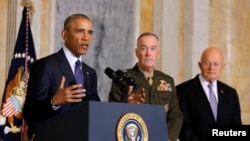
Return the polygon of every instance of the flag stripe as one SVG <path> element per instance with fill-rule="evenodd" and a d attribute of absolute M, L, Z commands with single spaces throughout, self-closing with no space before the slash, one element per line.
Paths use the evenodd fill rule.
<path fill-rule="evenodd" d="M 11 101 L 10 98 L 9 98 L 4 105 L 3 108 L 2 113 L 3 111 L 3 115 L 7 117 L 17 114 L 18 112 Z"/>

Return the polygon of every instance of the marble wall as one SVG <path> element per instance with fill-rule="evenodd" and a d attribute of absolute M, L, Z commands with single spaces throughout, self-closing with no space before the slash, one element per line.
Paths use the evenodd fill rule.
<path fill-rule="evenodd" d="M 181 0 L 177 1 L 165 0 L 154 1 L 154 10 L 153 31 L 157 33 L 160 37 L 161 45 L 162 48 L 160 61 L 158 67 L 161 70 L 174 77 L 176 84 L 180 83 L 194 77 L 194 76 L 200 72 L 198 65 L 202 51 L 209 46 L 217 46 L 223 50 L 225 57 L 226 66 L 220 78 L 220 80 L 235 88 L 237 90 L 240 100 L 242 120 L 244 124 L 250 124 L 250 113 L 249 106 L 250 95 L 248 89 L 250 82 L 248 78 L 250 68 L 249 67 L 249 57 L 248 52 L 250 44 L 249 41 L 250 34 L 249 30 L 250 10 L 250 0 L 225 0 L 221 1 L 215 0 Z"/>
<path fill-rule="evenodd" d="M 87 0 L 74 0 L 74 2 L 71 0 L 59 0 L 56 2 L 55 23 L 55 51 L 62 47 L 63 42 L 62 42 L 60 34 L 63 27 L 63 23 L 66 17 L 74 13 L 84 13 L 92 18 L 94 25 L 94 36 L 91 47 L 86 56 L 83 57 L 83 61 L 90 65 L 97 71 L 98 79 L 98 91 L 102 101 L 107 101 L 107 95 L 110 89 L 111 79 L 107 77 L 104 71 L 106 67 L 110 67 L 115 70 L 120 69 L 128 68 L 133 66 L 134 51 L 135 45 L 134 43 L 135 37 L 134 29 L 135 25 L 135 5 L 134 0 L 119 1 L 115 0 L 97 0 L 93 1 Z"/>
<path fill-rule="evenodd" d="M 214 0 L 135 0 L 53 0 L 34 0 L 35 13 L 32 22 L 32 31 L 38 58 L 46 56 L 60 49 L 63 43 L 60 34 L 63 24 L 64 19 L 72 13 L 84 13 L 90 16 L 94 22 L 94 38 L 90 49 L 86 56 L 82 59 L 97 70 L 98 78 L 98 90 L 102 101 L 107 101 L 111 80 L 105 75 L 104 71 L 106 67 L 110 67 L 114 69 L 122 69 L 132 67 L 137 60 L 134 55 L 135 41 L 140 32 L 147 31 L 152 31 L 158 34 L 160 38 L 162 52 L 157 68 L 174 77 L 177 84 L 194 77 L 200 71 L 196 63 L 199 61 L 201 52 L 208 46 L 218 46 L 224 51 L 226 58 L 226 67 L 220 79 L 237 89 L 242 107 L 242 119 L 244 124 L 250 124 L 250 116 L 248 87 L 250 83 L 248 78 L 249 64 L 249 57 L 248 52 L 249 48 L 250 26 L 250 4 L 250 0 L 224 0 L 222 1 Z M 1 21 L 0 28 L 1 32 L 0 37 L 0 59 L 4 62 L 0 64 L 0 90 L 3 90 L 8 71 L 10 61 L 12 56 L 13 50 L 10 44 L 15 42 L 14 34 L 18 31 L 21 17 L 22 8 L 19 4 L 21 0 L 10 0 L 6 1 L 0 1 L 0 7 Z M 9 31 L 10 22 L 13 31 Z"/>
<path fill-rule="evenodd" d="M 223 51 L 225 55 L 225 59 L 226 65 L 221 77 L 221 79 L 236 89 L 239 95 L 242 113 L 242 118 L 244 123 L 250 124 L 250 113 L 249 106 L 250 95 L 248 89 L 250 85 L 250 78 L 249 80 L 250 74 L 249 72 L 250 68 L 250 54 L 249 56 L 250 48 L 250 0 L 224 0 L 226 1 L 210 0 L 210 18 L 209 43 L 212 46 L 216 46 L 220 47 Z"/>

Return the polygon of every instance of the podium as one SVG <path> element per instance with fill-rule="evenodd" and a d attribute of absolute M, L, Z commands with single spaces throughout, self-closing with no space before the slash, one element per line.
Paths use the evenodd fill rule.
<path fill-rule="evenodd" d="M 36 141 L 125 141 L 129 137 L 133 137 L 133 135 L 137 135 L 136 141 L 164 141 L 168 140 L 168 137 L 166 123 L 166 114 L 164 110 L 164 106 L 158 105 L 136 104 L 105 102 L 87 101 L 89 102 L 84 102 L 77 105 L 70 110 L 60 115 L 54 117 L 42 123 L 37 126 L 36 137 Z M 139 127 L 135 127 L 136 124 Z M 131 130 L 133 132 L 127 132 Z M 130 125 L 134 126 L 128 127 Z"/>

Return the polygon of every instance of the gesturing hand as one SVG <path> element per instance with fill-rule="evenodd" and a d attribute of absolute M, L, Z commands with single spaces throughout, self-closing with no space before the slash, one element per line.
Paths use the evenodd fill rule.
<path fill-rule="evenodd" d="M 146 96 L 144 88 L 142 89 L 137 93 L 132 93 L 132 91 L 133 87 L 129 87 L 129 90 L 127 100 L 128 103 L 137 104 L 141 104 L 145 102 L 145 98 Z"/>
<path fill-rule="evenodd" d="M 65 78 L 63 75 L 59 87 L 56 93 L 52 98 L 52 105 L 58 106 L 64 104 L 70 103 L 74 103 L 81 102 L 84 97 L 86 96 L 85 91 L 86 93 L 86 89 L 82 89 L 82 84 L 76 84 L 69 86 L 65 88 L 64 89 Z"/>

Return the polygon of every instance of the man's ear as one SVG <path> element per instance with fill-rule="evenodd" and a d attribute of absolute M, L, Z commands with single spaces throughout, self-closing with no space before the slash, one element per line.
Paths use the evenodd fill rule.
<path fill-rule="evenodd" d="M 62 30 L 61 33 L 61 35 L 65 42 L 67 40 L 68 36 L 68 32 L 66 30 Z"/>
<path fill-rule="evenodd" d="M 138 59 L 138 48 L 135 48 L 135 54 Z"/>
<path fill-rule="evenodd" d="M 161 53 L 161 49 L 159 48 L 158 54 L 157 57 L 158 61 L 161 55 L 160 51 Z"/>

